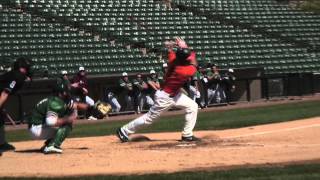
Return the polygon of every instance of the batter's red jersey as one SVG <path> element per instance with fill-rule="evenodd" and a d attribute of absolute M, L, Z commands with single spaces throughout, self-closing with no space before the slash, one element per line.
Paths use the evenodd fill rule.
<path fill-rule="evenodd" d="M 194 74 L 197 70 L 195 66 L 193 65 L 181 65 L 179 66 L 174 66 L 172 72 L 168 72 L 165 76 L 165 80 L 163 86 L 163 90 L 171 96 L 175 96 L 179 91 L 182 86 L 188 81 L 189 77 L 194 75 Z M 174 51 L 169 51 L 168 58 L 169 67 L 172 66 L 172 65 L 176 58 L 176 55 Z M 193 51 L 187 59 L 189 60 L 194 59 L 196 58 L 195 53 Z"/>

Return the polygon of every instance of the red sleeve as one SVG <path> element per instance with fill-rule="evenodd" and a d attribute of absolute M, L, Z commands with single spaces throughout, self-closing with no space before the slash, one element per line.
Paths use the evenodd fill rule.
<path fill-rule="evenodd" d="M 174 51 L 170 50 L 169 49 L 168 56 L 168 62 L 171 63 L 176 59 L 176 55 Z"/>
<path fill-rule="evenodd" d="M 187 65 L 189 66 L 176 66 L 175 69 L 175 73 L 180 74 L 178 75 L 189 76 L 193 76 L 196 71 L 197 71 L 196 67 L 192 65 Z"/>

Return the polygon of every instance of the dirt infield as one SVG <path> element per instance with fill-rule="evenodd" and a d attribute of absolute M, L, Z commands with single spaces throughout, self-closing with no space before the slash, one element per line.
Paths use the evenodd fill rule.
<path fill-rule="evenodd" d="M 232 168 L 232 167 L 268 165 L 309 161 L 320 161 L 320 118 L 312 118 L 310 119 L 302 120 L 285 123 L 274 124 L 237 129 L 218 131 L 200 131 L 195 133 L 197 136 L 202 138 L 202 142 L 192 143 L 183 143 L 179 141 L 180 133 L 164 133 L 137 135 L 133 138 L 135 142 L 120 144 L 115 136 L 111 136 L 69 139 L 63 144 L 64 153 L 61 155 L 44 155 L 38 151 L 43 142 L 39 141 L 19 142 L 13 144 L 17 147 L 17 152 L 10 152 L 3 154 L 0 158 L 0 176 L 21 176 L 25 177 L 30 176 L 72 176 L 108 174 L 134 174 L 157 173 L 165 173 L 190 170 Z"/>

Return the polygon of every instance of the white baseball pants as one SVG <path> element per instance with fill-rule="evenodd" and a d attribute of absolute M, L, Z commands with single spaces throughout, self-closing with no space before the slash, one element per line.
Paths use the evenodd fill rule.
<path fill-rule="evenodd" d="M 195 126 L 197 118 L 198 108 L 198 106 L 196 102 L 195 102 L 186 95 L 182 93 L 177 94 L 175 97 L 169 97 L 169 94 L 161 90 L 158 90 L 155 94 L 155 101 L 154 105 L 150 108 L 149 112 L 135 119 L 122 127 L 122 128 L 128 135 L 134 133 L 139 129 L 143 127 L 151 124 L 159 117 L 162 112 L 166 111 L 171 107 L 173 106 L 180 107 L 184 108 L 186 112 L 185 118 L 185 122 L 184 127 L 182 132 L 182 136 L 187 137 L 192 136 L 193 134 L 193 130 Z"/>
<path fill-rule="evenodd" d="M 31 137 L 36 140 L 50 139 L 54 137 L 57 131 L 57 129 L 53 127 L 41 125 L 32 125 L 32 126 L 29 130 Z"/>

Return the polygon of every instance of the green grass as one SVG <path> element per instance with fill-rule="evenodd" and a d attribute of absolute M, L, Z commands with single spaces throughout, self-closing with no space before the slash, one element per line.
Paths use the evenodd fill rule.
<path fill-rule="evenodd" d="M 243 127 L 262 124 L 281 122 L 311 117 L 320 116 L 320 101 L 314 101 L 310 102 L 304 102 L 269 106 L 265 107 L 237 109 L 215 112 L 207 112 L 199 113 L 198 117 L 198 121 L 196 126 L 196 130 L 209 130 L 226 129 Z M 122 125 L 129 121 L 122 121 L 120 122 L 113 122 L 90 124 L 80 124 L 75 126 L 71 135 L 71 137 L 78 137 L 101 136 L 114 134 L 115 130 Z M 166 132 L 181 131 L 184 121 L 184 115 L 176 115 L 178 116 L 165 117 L 161 118 L 151 126 L 140 131 L 141 133 L 150 132 Z M 30 137 L 26 130 L 19 130 L 15 131 L 11 131 L 7 133 L 7 138 L 9 142 L 30 140 Z"/>
<path fill-rule="evenodd" d="M 231 170 L 213 171 L 187 172 L 183 172 L 167 174 L 158 174 L 140 175 L 118 176 L 106 176 L 108 175 L 94 176 L 72 177 L 68 178 L 53 178 L 56 179 L 68 179 L 91 180 L 100 180 L 104 179 L 113 180 L 147 180 L 151 179 L 154 180 L 158 180 L 162 179 L 169 180 L 183 179 L 188 180 L 226 180 L 302 180 L 311 180 L 320 179 L 320 164 L 309 164 L 307 165 L 292 165 L 280 167 L 271 167 L 249 168 L 235 169 Z M 12 180 L 16 179 L 41 179 L 39 178 L 4 178 Z"/>

